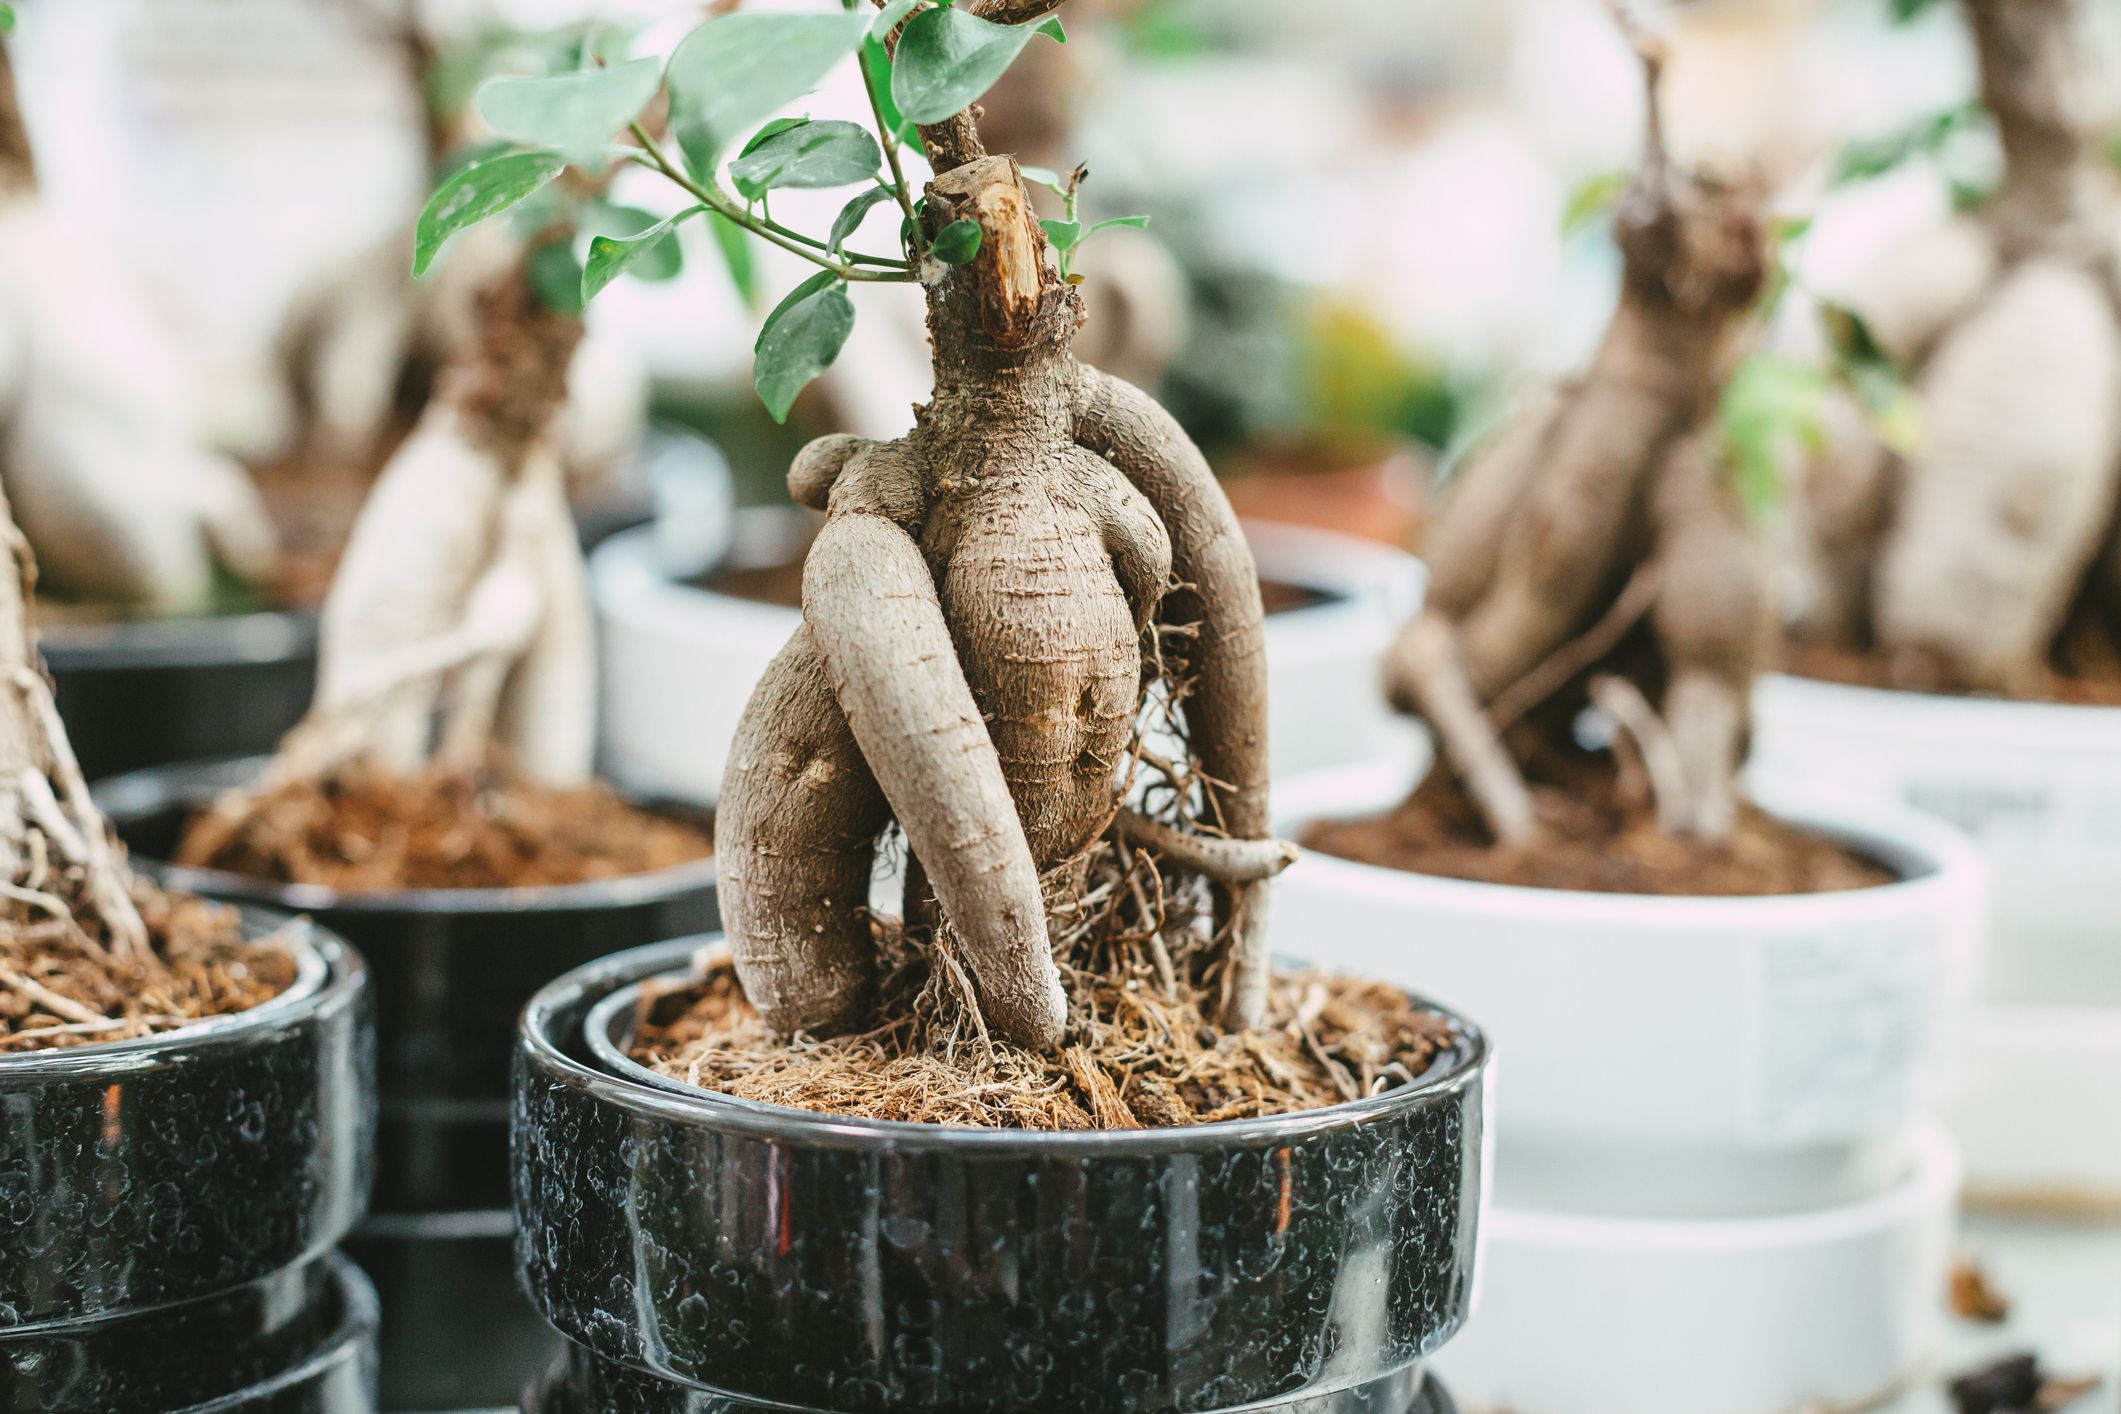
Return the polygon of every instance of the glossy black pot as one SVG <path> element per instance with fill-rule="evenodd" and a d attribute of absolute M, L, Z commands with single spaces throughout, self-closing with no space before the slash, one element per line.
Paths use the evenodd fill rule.
<path fill-rule="evenodd" d="M 565 1354 L 540 1384 L 527 1393 L 522 1406 L 524 1414 L 754 1414 L 784 1414 L 791 1406 L 757 1404 L 651 1376 L 605 1359 L 569 1341 Z M 1412 1367 L 1362 1389 L 1251 1406 L 1247 1414 L 1457 1414 L 1457 1406 L 1438 1380 Z"/>
<path fill-rule="evenodd" d="M 394 1411 L 460 1410 L 511 1403 L 531 1375 L 549 1365 L 559 1347 L 557 1336 L 526 1301 L 514 1275 L 512 1214 L 507 1209 L 375 1215 L 343 1248 L 370 1275 L 387 1301 L 381 1353 L 389 1399 L 386 1407 Z M 466 1340 L 467 1320 L 477 1320 L 476 1341 Z"/>
<path fill-rule="evenodd" d="M 39 645 L 53 680 L 56 700 L 84 774 L 90 780 L 150 766 L 270 750 L 305 712 L 313 695 L 317 660 L 317 629 L 314 614 L 289 612 L 256 613 L 89 623 L 54 623 L 39 630 Z"/>
<path fill-rule="evenodd" d="M 683 941 L 594 963 L 544 989 L 526 1008 L 518 1057 L 514 1149 L 519 1268 L 533 1300 L 562 1334 L 610 1364 L 743 1401 L 854 1414 L 1009 1410 L 1157 1414 L 1319 1401 L 1412 1397 L 1415 1368 L 1460 1326 L 1469 1300 L 1480 1191 L 1484 1038 L 1467 1024 L 1420 1082 L 1361 1102 L 1308 1113 L 1191 1128 L 1086 1134 L 991 1131 L 838 1119 L 734 1100 L 660 1079 L 592 1045 L 591 1028 L 630 1025 L 627 990 L 684 966 L 694 945 Z"/>
<path fill-rule="evenodd" d="M 240 1410 L 250 1414 L 371 1414 L 375 1407 L 377 1299 L 363 1274 L 344 1258 L 331 1254 L 229 1292 L 121 1318 L 0 1338 L 0 1409 L 9 1414 L 49 1414 L 53 1411 L 180 1411 L 185 1414 Z"/>
<path fill-rule="evenodd" d="M 374 1107 L 370 986 L 361 959 L 334 937 L 308 923 L 245 910 L 253 937 L 284 925 L 303 959 L 302 980 L 288 993 L 252 1010 L 175 1032 L 125 1042 L 0 1056 L 0 1340 L 63 1325 L 107 1320 L 230 1291 L 307 1262 L 336 1243 L 360 1217 L 369 1186 Z"/>
<path fill-rule="evenodd" d="M 640 876 L 558 887 L 345 893 L 166 863 L 191 816 L 223 791 L 254 779 L 263 762 L 252 759 L 157 768 L 101 782 L 94 793 L 138 863 L 169 886 L 212 897 L 261 903 L 307 914 L 352 941 L 368 960 L 376 993 L 381 1114 L 376 1211 L 404 1212 L 507 1207 L 506 1133 L 510 1061 L 519 1011 L 530 996 L 552 977 L 594 959 L 642 945 L 718 927 L 712 859 Z"/>
<path fill-rule="evenodd" d="M 350 938 L 368 959 L 376 989 L 380 1104 L 374 1220 L 348 1249 L 368 1266 L 382 1300 L 383 1395 L 386 1409 L 421 1410 L 510 1403 L 555 1347 L 548 1331 L 506 1275 L 507 1240 L 474 1240 L 465 1233 L 507 1221 L 509 1070 L 518 1014 L 526 1000 L 551 977 L 610 953 L 718 926 L 712 860 L 631 878 L 551 888 L 430 890 L 352 894 L 166 864 L 189 817 L 221 791 L 252 780 L 261 762 L 248 760 L 153 769 L 102 782 L 95 795 L 141 866 L 172 886 L 213 897 L 260 900 L 307 913 Z M 430 1358 L 434 1351 L 455 1352 L 439 1367 Z"/>

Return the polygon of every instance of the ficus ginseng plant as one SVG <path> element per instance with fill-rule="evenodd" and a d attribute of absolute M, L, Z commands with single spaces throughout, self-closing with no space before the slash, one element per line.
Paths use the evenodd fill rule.
<path fill-rule="evenodd" d="M 469 167 L 439 189 L 422 222 L 421 263 L 453 232 L 518 202 L 580 162 L 619 159 L 662 173 L 692 203 L 648 233 L 590 241 L 582 285 L 591 296 L 685 222 L 711 216 L 819 267 L 767 316 L 756 345 L 756 387 L 775 417 L 837 354 L 854 318 L 850 281 L 916 283 L 927 298 L 935 390 L 907 435 L 888 443 L 835 434 L 809 444 L 788 473 L 794 499 L 827 513 L 804 569 L 804 622 L 757 688 L 731 751 L 715 831 L 724 917 L 746 994 L 779 1033 L 835 1034 L 874 1019 L 881 966 L 866 900 L 876 850 L 894 823 L 910 847 L 907 924 L 926 928 L 985 1031 L 1031 1048 L 1053 1047 L 1069 1019 L 1055 947 L 1098 909 L 1153 911 L 1134 863 L 1152 858 L 1214 885 L 1214 959 L 1188 975 L 1215 979 L 1235 1024 L 1258 1018 L 1267 993 L 1262 884 L 1292 853 L 1267 837 L 1262 609 L 1251 558 L 1235 519 L 1200 454 L 1153 399 L 1071 357 L 1081 298 L 1054 258 L 1089 232 L 1077 219 L 1037 220 L 1017 162 L 983 150 L 972 104 L 1028 44 L 1063 37 L 1050 0 L 893 1 L 877 10 L 727 14 L 702 23 L 670 57 L 491 85 L 479 98 L 487 122 L 523 145 Z M 849 59 L 859 65 L 874 123 L 769 119 Z M 849 185 L 859 188 L 827 232 L 802 233 L 770 215 L 775 190 Z M 1166 761 L 1142 744 L 1144 692 L 1159 685 L 1183 726 L 1187 761 Z M 851 244 L 862 215 L 888 203 L 900 216 L 897 248 L 877 253 Z M 1133 809 L 1145 771 L 1169 785 L 1160 815 Z M 1093 858 L 1129 860 L 1125 876 L 1089 888 Z M 1158 917 L 1146 930 L 1167 981 L 1175 976 Z M 663 97 L 667 141 L 643 117 Z M 935 174 L 918 191 L 908 174 L 919 157 Z"/>
<path fill-rule="evenodd" d="M 125 278 L 122 261 L 92 224 L 73 218 L 40 197 L 29 134 L 17 99 L 11 41 L 0 41 L 0 341 L 0 474 L 22 528 L 36 546 L 50 586 L 70 595 L 168 611 L 205 611 L 223 574 L 254 580 L 271 571 L 275 536 L 262 504 L 241 466 L 203 446 L 188 396 L 189 374 L 172 339 L 154 323 L 146 297 Z"/>
<path fill-rule="evenodd" d="M 1719 417 L 1734 352 L 1771 267 L 1761 190 L 1681 169 L 1667 156 L 1659 111 L 1660 56 L 1655 43 L 1618 12 L 1645 65 L 1648 113 L 1646 151 L 1613 214 L 1624 269 L 1618 304 L 1590 365 L 1577 381 L 1523 405 L 1458 474 L 1425 536 L 1430 582 L 1426 604 L 1388 651 L 1385 680 L 1394 705 L 1424 717 L 1495 841 L 1512 847 L 1533 843 L 1539 831 L 1527 769 L 1570 749 L 1585 692 L 1613 724 L 1615 752 L 1626 750 L 1649 780 L 1660 826 L 1673 834 L 1720 838 L 1736 820 L 1736 776 L 1747 732 L 1749 688 L 1770 639 L 1764 563 Z"/>
<path fill-rule="evenodd" d="M 408 408 L 422 408 L 440 371 L 477 340 L 481 290 L 510 275 L 529 280 L 547 302 L 564 311 L 579 302 L 580 267 L 565 241 L 537 240 L 526 264 L 523 244 L 549 231 L 560 216 L 572 230 L 625 235 L 653 226 L 656 215 L 612 201 L 600 178 L 522 206 L 463 241 L 431 279 L 415 279 L 409 269 L 417 206 L 378 239 L 299 289 L 278 335 L 277 360 L 292 421 L 285 443 L 292 463 L 310 477 L 365 473 L 386 457 Z M 569 71 L 625 44 L 625 32 L 587 23 L 529 32 L 494 23 L 460 34 L 435 25 L 423 0 L 337 0 L 349 23 L 396 55 L 406 91 L 421 97 L 423 154 L 435 181 L 507 145 L 480 138 L 471 106 L 477 79 L 490 69 L 525 62 Z M 615 341 L 589 333 L 574 351 L 554 437 L 571 485 L 595 484 L 636 451 L 647 398 L 645 370 Z M 678 243 L 662 242 L 634 271 L 640 278 L 672 278 L 682 267 Z"/>
<path fill-rule="evenodd" d="M 2075 610 L 2088 608 L 2098 664 L 2111 668 L 2121 611 L 2121 531 L 2115 516 L 2121 480 L 2121 191 L 2095 120 L 2089 53 L 2075 0 L 1962 0 L 1978 61 L 1980 104 L 1925 125 L 1923 144 L 1978 123 L 1984 110 L 2001 145 L 2001 177 L 1991 191 L 1960 185 L 1954 210 L 1933 227 L 1896 243 L 1846 290 L 1845 334 L 1911 382 L 1919 411 L 1915 437 L 1894 442 L 1860 417 L 1838 416 L 1806 472 L 1801 505 L 1804 637 L 1884 655 L 1895 682 L 1908 687 L 2022 693 L 2039 689 Z"/>

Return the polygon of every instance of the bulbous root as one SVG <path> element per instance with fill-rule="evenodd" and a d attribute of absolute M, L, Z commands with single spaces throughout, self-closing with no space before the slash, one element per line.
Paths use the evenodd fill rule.
<path fill-rule="evenodd" d="M 203 611 L 212 597 L 217 568 L 252 582 L 268 577 L 276 559 L 275 535 L 262 503 L 242 467 L 204 446 L 189 370 L 173 338 L 151 318 L 147 297 L 123 278 L 122 263 L 95 229 L 73 222 L 38 196 L 6 50 L 0 47 L 0 468 L 18 525 L 36 547 L 48 583 L 71 595 L 170 611 Z"/>
<path fill-rule="evenodd" d="M 1761 284 L 1767 260 L 1755 192 L 1672 171 L 1664 160 L 1655 91 L 1658 57 L 1644 45 L 1652 115 L 1647 160 L 1616 217 L 1626 270 L 1621 301 L 1587 372 L 1578 383 L 1527 404 L 1458 477 L 1429 530 L 1433 575 L 1429 602 L 1387 652 L 1386 693 L 1396 706 L 1423 716 L 1497 843 L 1521 848 L 1537 838 L 1532 795 L 1506 735 L 1571 683 L 1598 678 L 1597 700 L 1620 721 L 1656 787 L 1661 822 L 1676 832 L 1721 835 L 1731 824 L 1744 691 L 1759 660 L 1764 582 L 1745 521 L 1721 479 L 1709 431 L 1729 335 Z M 1647 615 L 1667 663 L 1669 730 L 1640 689 L 1601 669 Z"/>
<path fill-rule="evenodd" d="M 383 470 L 358 517 L 322 611 L 318 694 L 306 719 L 289 735 L 268 773 L 267 786 L 323 777 L 356 763 L 391 773 L 472 766 L 497 746 L 532 780 L 558 787 L 588 779 L 594 747 L 593 646 L 584 567 L 549 429 L 579 332 L 578 321 L 546 311 L 518 270 L 486 292 L 479 347 L 446 377 L 442 391 Z M 245 804 L 235 800 L 223 812 L 233 818 Z"/>
<path fill-rule="evenodd" d="M 1799 565 L 1821 610 L 1804 623 L 1807 633 L 1881 651 L 1904 685 L 2022 694 L 2045 679 L 2074 605 L 2098 598 L 2105 565 L 2121 562 L 2121 295 L 2121 217 L 2091 112 L 2075 0 L 1970 0 L 1965 9 L 1979 59 L 1983 102 L 1996 119 L 2005 155 L 2004 180 L 1985 207 L 1900 244 L 1859 280 L 1847 300 L 1914 383 L 1922 408 L 1923 444 L 1903 461 L 1876 444 L 1838 437 L 1811 474 L 1818 527 Z"/>
<path fill-rule="evenodd" d="M 980 257 L 930 290 L 938 394 L 907 438 L 891 444 L 838 435 L 810 444 L 790 468 L 790 494 L 829 515 L 805 565 L 805 626 L 769 671 L 740 724 L 716 825 L 725 918 L 746 992 L 777 1031 L 823 1033 L 859 1024 L 873 1003 L 877 961 L 862 908 L 877 834 L 895 818 L 916 861 L 909 914 L 934 901 L 939 959 L 964 970 L 983 1026 L 1007 1041 L 1042 1049 L 1059 1045 L 1068 1017 L 1054 950 L 1098 840 L 1150 824 L 1119 813 L 1118 780 L 1145 680 L 1141 645 L 1152 622 L 1185 630 L 1181 664 L 1149 662 L 1147 677 L 1184 675 L 1187 737 L 1207 778 L 1200 812 L 1219 837 L 1154 834 L 1175 861 L 1219 881 L 1218 916 L 1232 940 L 1227 976 L 1233 1019 L 1257 1018 L 1265 995 L 1262 881 L 1287 856 L 1266 835 L 1263 621 L 1249 550 L 1203 459 L 1148 397 L 1069 358 L 1075 296 L 1052 273 L 1012 161 L 973 154 L 930 186 L 931 219 L 976 218 L 984 229 Z"/>

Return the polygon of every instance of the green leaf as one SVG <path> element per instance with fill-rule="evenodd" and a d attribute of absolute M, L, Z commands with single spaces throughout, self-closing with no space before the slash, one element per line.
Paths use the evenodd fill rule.
<path fill-rule="evenodd" d="M 721 156 L 743 133 L 810 91 L 861 43 L 870 24 L 867 13 L 804 14 L 739 12 L 711 18 L 692 32 L 672 55 L 668 70 L 672 129 L 696 180 L 711 180 Z"/>
<path fill-rule="evenodd" d="M 1830 383 L 1818 369 L 1784 358 L 1761 354 L 1743 362 L 1726 385 L 1718 409 L 1723 445 L 1747 510 L 1758 518 L 1771 510 L 1781 498 L 1784 469 L 1801 453 L 1817 450 L 1824 441 L 1823 402 Z"/>
<path fill-rule="evenodd" d="M 982 242 L 982 231 L 977 222 L 968 218 L 960 218 L 944 226 L 931 243 L 930 250 L 937 260 L 950 265 L 965 265 L 976 256 Z"/>
<path fill-rule="evenodd" d="M 854 123 L 838 121 L 804 122 L 784 128 L 753 143 L 729 166 L 732 180 L 742 194 L 753 200 L 768 190 L 783 188 L 829 188 L 874 180 L 882 160 L 882 152 L 868 130 Z"/>
<path fill-rule="evenodd" d="M 893 0 L 878 12 L 868 31 L 868 36 L 881 42 L 914 9 L 920 4 L 923 0 Z"/>
<path fill-rule="evenodd" d="M 1117 227 L 1140 229 L 1148 227 L 1151 218 L 1147 215 L 1126 215 L 1101 220 L 1082 232 L 1082 240 L 1102 230 Z"/>
<path fill-rule="evenodd" d="M 834 219 L 828 236 L 827 251 L 835 255 L 839 254 L 844 243 L 859 227 L 867 213 L 877 205 L 892 200 L 894 194 L 888 189 L 880 185 L 871 187 L 852 198 Z"/>
<path fill-rule="evenodd" d="M 797 394 L 828 367 L 838 355 L 853 327 L 855 312 L 844 283 L 830 271 L 821 271 L 797 287 L 768 315 L 755 346 L 754 378 L 758 395 L 776 422 L 783 422 Z"/>
<path fill-rule="evenodd" d="M 599 202 L 588 207 L 578 221 L 579 229 L 591 237 L 605 236 L 623 240 L 642 236 L 665 219 L 661 214 L 628 205 Z M 682 272 L 684 258 L 680 241 L 674 237 L 654 243 L 626 272 L 635 278 L 648 281 L 660 281 L 674 278 Z M 675 218 L 682 221 L 702 208 L 695 208 Z"/>
<path fill-rule="evenodd" d="M 907 22 L 898 43 L 891 79 L 891 93 L 900 113 L 916 124 L 934 124 L 952 116 L 980 98 L 1007 69 L 1035 35 L 1043 32 L 1062 39 L 1058 25 L 1050 20 L 1023 26 L 998 25 L 952 8 L 922 10 Z"/>
<path fill-rule="evenodd" d="M 614 67 L 539 77 L 501 77 L 490 80 L 479 89 L 474 104 L 481 118 L 499 134 L 524 143 L 561 150 L 582 166 L 596 161 L 618 133 L 654 99 L 661 85 L 661 65 L 650 57 Z"/>
<path fill-rule="evenodd" d="M 646 266 L 648 258 L 660 248 L 676 252 L 676 242 L 670 239 L 675 228 L 686 219 L 709 208 L 696 206 L 651 225 L 637 234 L 628 237 L 594 236 L 590 242 L 588 256 L 581 273 L 580 300 L 584 304 L 621 275 L 638 266 Z M 640 270 L 644 278 L 667 278 L 676 273 L 676 261 L 670 261 L 661 273 L 651 267 Z"/>
<path fill-rule="evenodd" d="M 1026 180 L 1046 187 L 1063 196 L 1067 195 L 1067 180 L 1065 176 L 1052 170 L 1041 167 L 1020 165 L 1019 170 L 1022 177 Z"/>
<path fill-rule="evenodd" d="M 16 15 L 12 5 L 0 3 L 0 35 L 11 34 L 16 27 Z"/>
<path fill-rule="evenodd" d="M 709 211 L 708 226 L 735 288 L 747 305 L 756 306 L 760 295 L 754 254 L 747 234 L 742 227 L 717 212 Z"/>
<path fill-rule="evenodd" d="M 1075 247 L 1083 237 L 1081 222 L 1055 219 L 1042 219 L 1039 223 L 1056 251 L 1064 255 Z"/>
<path fill-rule="evenodd" d="M 533 249 L 526 260 L 525 275 L 532 289 L 549 308 L 564 314 L 580 314 L 584 303 L 584 273 L 569 245 L 563 241 L 548 241 Z"/>
<path fill-rule="evenodd" d="M 891 133 L 898 142 L 918 152 L 923 150 L 916 125 L 906 119 L 899 110 L 891 94 L 892 61 L 888 50 L 881 40 L 872 35 L 864 40 L 861 49 L 861 61 L 865 70 L 865 80 L 875 100 L 882 128 Z"/>
<path fill-rule="evenodd" d="M 1891 13 L 1895 23 L 1906 24 L 1919 17 L 1932 6 L 1935 0 L 1889 0 Z"/>
<path fill-rule="evenodd" d="M 510 153 L 469 164 L 439 186 L 417 220 L 413 274 L 424 274 L 445 242 L 454 234 L 517 204 L 554 180 L 567 166 L 566 158 L 556 151 L 536 150 Z"/>
<path fill-rule="evenodd" d="M 1561 232 L 1566 237 L 1572 237 L 1591 226 L 1602 223 L 1617 203 L 1626 188 L 1628 180 L 1626 173 L 1610 171 L 1591 175 L 1578 183 L 1567 199 L 1561 221 Z"/>

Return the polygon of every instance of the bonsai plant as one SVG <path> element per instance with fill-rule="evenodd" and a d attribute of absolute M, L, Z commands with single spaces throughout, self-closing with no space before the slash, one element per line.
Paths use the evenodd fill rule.
<path fill-rule="evenodd" d="M 616 950 L 714 926 L 712 840 L 692 822 L 635 805 L 591 780 L 595 691 L 592 628 L 579 540 L 568 509 L 557 441 L 565 388 L 582 333 L 578 297 L 553 303 L 541 267 L 571 260 L 574 215 L 591 188 L 557 190 L 543 229 L 478 290 L 476 337 L 457 349 L 419 420 L 378 476 L 349 538 L 321 612 L 318 690 L 309 711 L 270 760 L 160 769 L 109 782 L 106 801 L 135 849 L 171 862 L 164 877 L 217 896 L 277 902 L 326 920 L 361 946 L 378 975 L 383 1125 L 376 1211 L 351 1248 L 383 1286 L 383 1398 L 389 1407 L 458 1407 L 511 1398 L 548 1337 L 520 1302 L 505 1300 L 509 1221 L 503 1204 L 507 1061 L 516 1011 L 552 973 Z M 434 259 L 444 199 L 422 224 L 419 265 Z"/>
<path fill-rule="evenodd" d="M 2121 1100 L 2121 973 L 2112 961 L 2111 920 L 2121 901 L 2121 843 L 2111 826 L 2121 794 L 2121 621 L 2113 588 L 2121 561 L 2121 315 L 2121 271 L 2113 238 L 2121 200 L 2098 127 L 2096 77 L 2078 29 L 2087 9 L 2064 0 L 1970 0 L 1961 7 L 1978 61 L 1979 102 L 1943 115 L 1884 157 L 1991 130 L 2002 152 L 1997 179 L 1959 186 L 1937 219 L 1832 291 L 1831 321 L 1871 379 L 1911 389 L 1910 435 L 1891 445 L 1838 403 L 1821 410 L 1818 443 L 1793 496 L 1791 578 L 1801 589 L 1788 675 L 1762 685 L 1760 759 L 1767 770 L 1937 810 L 1975 834 L 1994 872 L 1996 940 L 1968 1093 L 1958 1115 L 1977 1197 L 2070 1205 L 2121 1201 L 2121 1148 L 2084 1142 L 2079 1106 Z"/>
<path fill-rule="evenodd" d="M 35 564 L 5 498 L 0 496 L 0 674 L 0 861 L 0 1098 L 10 1118 L 0 1135 L 0 1202 L 12 1216 L 0 1236 L 0 1401 L 13 1408 L 185 1408 L 271 1386 L 365 1394 L 363 1355 L 373 1344 L 374 1300 L 359 1277 L 325 1255 L 354 1222 L 367 1195 L 373 1095 L 365 979 L 358 958 L 321 931 L 164 892 L 133 876 L 89 796 L 36 656 L 30 604 Z"/>
<path fill-rule="evenodd" d="M 1751 684 L 1772 644 L 1765 557 L 1738 470 L 1743 386 L 1733 374 L 1773 266 L 1762 192 L 1679 166 L 1667 155 L 1657 99 L 1662 57 L 1656 40 L 1631 27 L 1646 73 L 1646 152 L 1613 217 L 1624 268 L 1616 308 L 1588 369 L 1573 383 L 1524 405 L 1450 482 L 1428 530 L 1429 597 L 1385 660 L 1387 690 L 1435 733 L 1438 761 L 1409 798 L 1403 776 L 1370 768 L 1292 782 L 1277 805 L 1311 850 L 1281 882 L 1280 923 L 1315 938 L 1332 964 L 1426 984 L 1485 1018 L 1513 1059 L 1511 1098 L 1497 1129 L 1496 1284 L 1445 1372 L 1476 1402 L 1528 1409 L 1738 1410 L 1871 1396 L 1924 1355 L 1934 1286 L 1935 1263 L 1881 1257 L 1891 1243 L 1940 1243 L 1950 1217 L 1950 1148 L 1920 1133 L 1940 1067 L 1950 994 L 1969 968 L 1979 879 L 1950 833 L 1906 812 L 1851 810 L 1762 784 L 1764 809 L 1740 793 Z M 1661 1355 L 1675 1345 L 1729 1354 L 1730 1366 L 1709 1391 Z M 1640 1040 L 1660 1064 L 1622 1075 L 1594 1059 Z M 1595 1313 L 1546 1299 L 1594 1280 L 1614 1298 Z M 1701 1293 L 1724 1279 L 1748 1291 L 1747 1302 L 1703 1303 Z"/>
<path fill-rule="evenodd" d="M 231 749 L 248 728 L 253 742 L 268 740 L 300 710 L 275 711 L 306 675 L 307 636 L 294 626 L 258 622 L 212 627 L 196 617 L 228 607 L 276 571 L 274 527 L 244 469 L 206 446 L 193 418 L 190 369 L 99 231 L 40 196 L 30 135 L 17 97 L 11 55 L 0 54 L 0 228 L 13 274 L 6 303 L 10 353 L 0 379 L 6 431 L 0 443 L 0 476 L 44 568 L 47 594 L 57 600 L 45 643 L 59 700 L 90 778 L 166 755 Z M 239 707 L 210 691 L 206 679 L 241 693 Z"/>
<path fill-rule="evenodd" d="M 667 91 L 674 151 L 637 123 L 622 157 L 661 172 L 707 210 L 820 266 L 765 321 L 756 382 L 775 414 L 837 353 L 851 320 L 848 280 L 917 284 L 927 300 L 936 392 L 898 442 L 824 437 L 796 457 L 794 498 L 827 513 L 805 563 L 802 625 L 766 672 L 737 731 L 715 821 L 729 945 L 693 972 L 686 943 L 607 960 L 553 984 L 525 1014 L 515 1123 L 520 1266 L 534 1299 L 573 1345 L 557 1400 L 690 1399 L 703 1389 L 786 1408 L 1265 1407 L 1336 1389 L 1409 1400 L 1421 1361 L 1463 1312 L 1477 1170 L 1478 1033 L 1393 991 L 1325 977 L 1277 978 L 1266 959 L 1265 884 L 1292 853 L 1267 833 L 1262 609 L 1249 551 L 1203 459 L 1151 398 L 1071 357 L 1078 296 L 1062 262 L 1084 231 L 1035 220 L 1016 161 L 984 150 L 972 105 L 1012 57 L 1058 27 L 1047 3 L 895 4 L 880 11 L 741 13 L 708 19 L 659 67 L 626 65 L 547 83 L 545 113 L 589 89 L 630 114 Z M 823 120 L 768 120 L 848 59 L 862 65 L 877 130 Z M 767 195 L 782 184 L 859 185 L 839 229 L 819 238 L 772 221 Z M 906 839 L 904 917 L 867 909 L 871 868 L 891 828 Z M 603 122 L 494 160 L 549 177 Z M 852 246 L 855 219 L 888 203 L 901 223 L 894 254 Z M 626 242 L 595 242 L 584 272 L 592 289 L 627 259 Z M 1352 1320 L 1327 1293 L 1356 1280 L 1383 1287 Z M 936 174 L 917 190 L 907 173 L 917 150 Z M 845 1223 L 892 1233 L 888 1255 Z"/>

